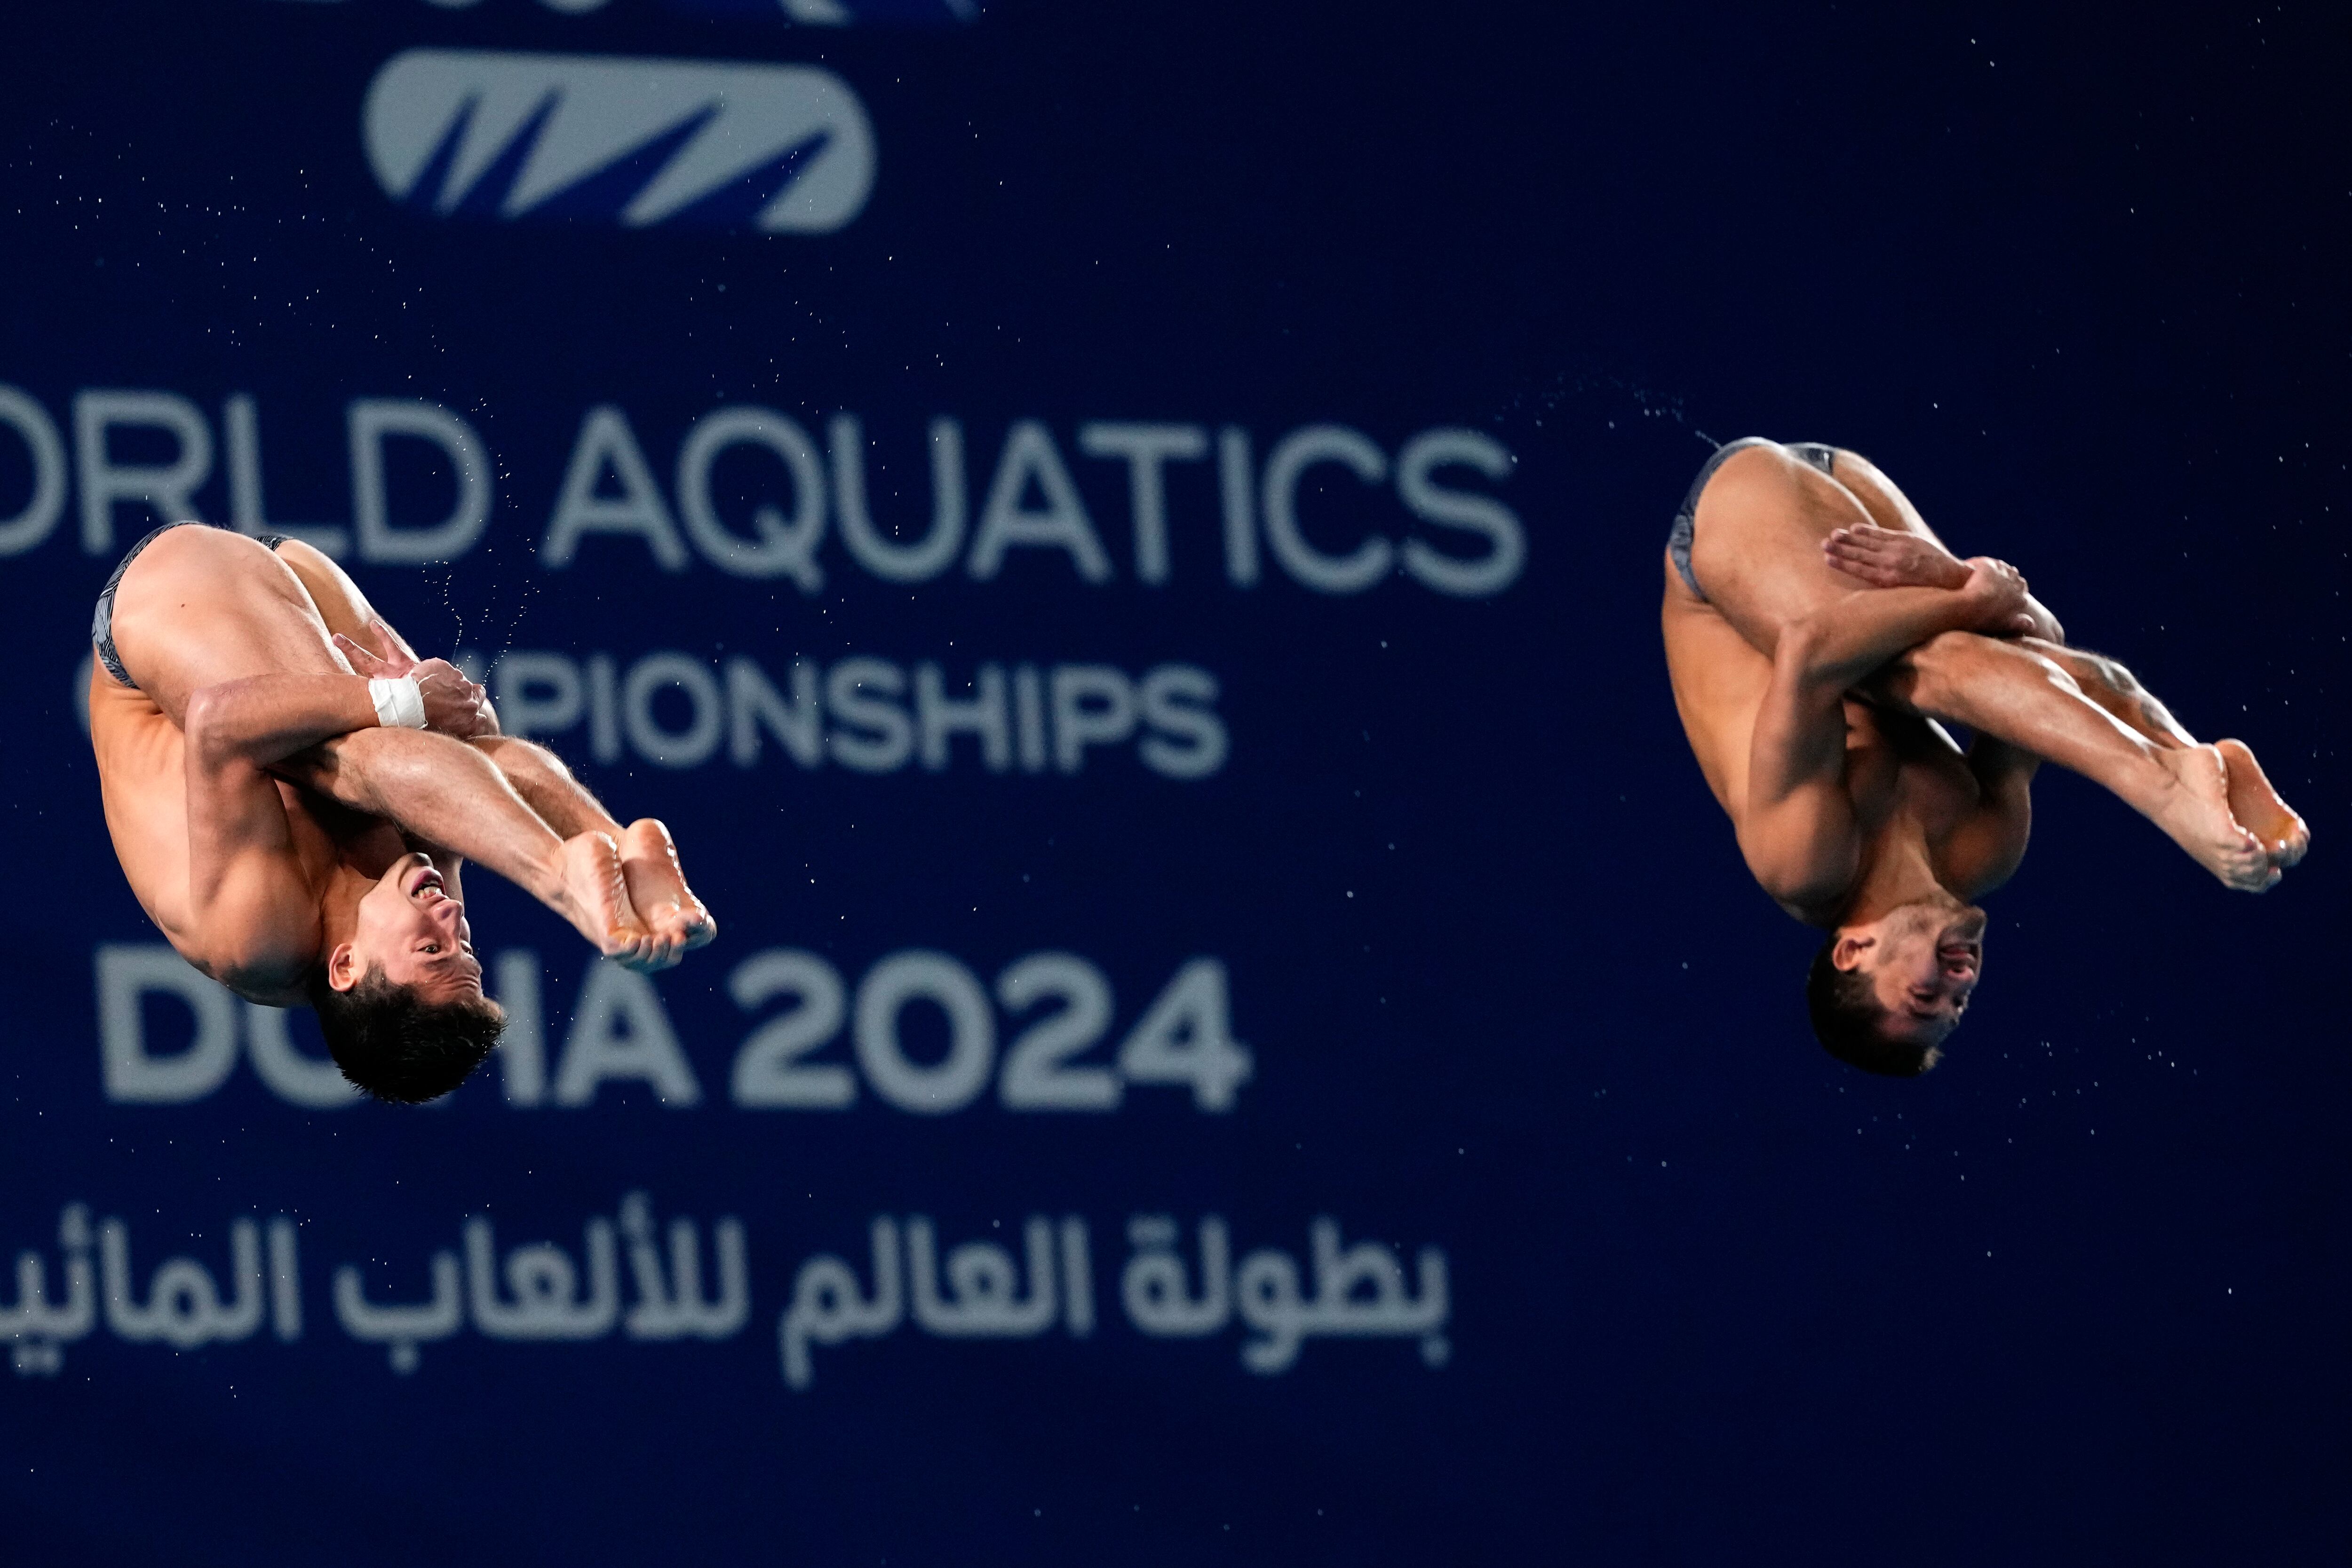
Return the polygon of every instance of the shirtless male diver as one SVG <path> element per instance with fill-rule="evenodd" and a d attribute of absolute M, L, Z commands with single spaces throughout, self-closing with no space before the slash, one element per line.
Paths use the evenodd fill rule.
<path fill-rule="evenodd" d="M 602 954 L 636 968 L 664 968 L 715 936 L 716 924 L 686 885 L 667 829 L 650 818 L 621 827 L 548 750 L 501 734 L 482 689 L 447 662 L 418 658 L 331 559 L 304 543 L 181 523 L 148 534 L 124 559 L 98 601 L 89 712 L 108 826 L 122 868 L 143 909 L 192 966 L 257 1003 L 314 1006 L 336 1063 L 353 1084 L 382 1100 L 419 1103 L 454 1089 L 493 1049 L 504 1017 L 485 994 L 462 900 L 461 864 L 472 859 L 521 887 L 572 924 Z"/>
<path fill-rule="evenodd" d="M 2043 759 L 2082 773 L 2134 806 L 2230 888 L 2261 893 L 2305 853 L 2310 835 L 2240 741 L 2200 744 L 2116 661 L 2074 648 L 2015 570 L 1993 559 L 1955 559 L 1889 478 L 1856 454 L 1815 444 L 1784 444 L 1751 438 L 1721 447 L 1695 480 L 1669 538 L 1662 621 L 1674 696 L 1691 746 L 1756 880 L 1792 916 L 1830 932 L 1811 969 L 1806 996 L 1816 1035 L 1835 1056 L 1871 1071 L 1909 1077 L 1933 1066 L 1979 980 L 1986 915 L 1972 901 L 2005 882 L 2021 861 L 2031 824 L 2030 778 Z M 1936 720 L 1974 732 L 1964 754 Z"/>

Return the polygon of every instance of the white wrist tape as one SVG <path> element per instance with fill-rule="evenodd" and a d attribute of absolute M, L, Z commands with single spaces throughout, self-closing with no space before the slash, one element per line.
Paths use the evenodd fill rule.
<path fill-rule="evenodd" d="M 426 716 L 420 685 L 413 674 L 392 678 L 373 678 L 369 681 L 369 690 L 380 724 L 388 727 L 406 727 L 421 729 L 426 727 Z"/>

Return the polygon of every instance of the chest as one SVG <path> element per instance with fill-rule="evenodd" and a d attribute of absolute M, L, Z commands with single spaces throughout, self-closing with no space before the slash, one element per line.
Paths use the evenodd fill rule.
<path fill-rule="evenodd" d="M 1866 837 L 1898 815 L 1916 823 L 1932 845 L 1979 807 L 1982 793 L 1961 749 L 1941 726 L 1931 720 L 1887 713 L 1850 698 L 1847 703 L 1847 783 L 1857 819 Z"/>

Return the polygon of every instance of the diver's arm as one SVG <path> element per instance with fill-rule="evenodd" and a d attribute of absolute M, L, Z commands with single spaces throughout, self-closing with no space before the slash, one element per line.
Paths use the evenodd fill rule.
<path fill-rule="evenodd" d="M 2010 614 L 2023 594 L 2022 580 L 1999 563 L 1987 561 L 1971 570 L 1968 582 L 1956 590 L 1909 588 L 1850 595 L 1784 628 L 1775 651 L 1772 677 L 1759 706 L 1752 736 L 1747 797 L 1738 818 L 1739 841 L 1752 873 L 1772 896 L 1803 918 L 1819 918 L 1843 902 L 1860 869 L 1861 836 L 1846 782 L 1845 690 L 1895 653 L 1939 632 Z"/>
<path fill-rule="evenodd" d="M 186 930 L 173 932 L 174 946 L 203 971 L 244 994 L 274 998 L 292 985 L 317 955 L 319 904 L 299 862 L 279 789 L 260 760 L 291 725 L 336 721 L 332 691 L 317 685 L 304 692 L 281 692 L 277 706 L 256 705 L 247 682 L 198 689 L 184 708 L 183 759 L 188 874 Z M 307 706 L 288 697 L 310 697 Z"/>
<path fill-rule="evenodd" d="M 199 688 L 189 696 L 182 719 L 190 768 L 216 768 L 234 762 L 262 768 L 329 737 L 377 725 L 379 718 L 365 678 L 348 674 L 275 673 L 246 677 Z"/>
<path fill-rule="evenodd" d="M 262 768 L 277 763 L 333 737 L 376 727 L 381 723 L 367 677 L 353 674 L 272 673 L 240 678 L 200 688 L 191 695 L 181 719 L 192 759 L 215 763 L 230 758 Z M 482 705 L 481 690 L 446 661 L 433 660 L 414 667 L 427 727 L 448 733 L 467 734 Z"/>
<path fill-rule="evenodd" d="M 1784 632 L 1774 661 L 1773 675 L 1759 708 L 1752 734 L 1747 795 L 1735 814 L 1739 846 L 1752 873 L 1768 894 L 1800 918 L 1815 919 L 1833 911 L 1851 887 L 1860 867 L 1860 831 L 1845 781 L 1846 726 L 1842 688 L 1812 678 L 1804 638 Z"/>
<path fill-rule="evenodd" d="M 1785 670 L 1790 678 L 1817 689 L 1841 694 L 1902 653 L 1946 632 L 2017 629 L 2007 624 L 2021 615 L 2028 597 L 2024 579 L 2007 564 L 1986 557 L 1968 562 L 1969 577 L 1952 588 L 1901 587 L 1850 594 L 1790 623 L 1782 632 L 1776 653 L 1776 682 Z"/>
<path fill-rule="evenodd" d="M 1861 525 L 1836 529 L 1822 542 L 1825 559 L 1832 567 L 1875 588 L 1921 587 L 1957 590 L 1967 583 L 1970 566 L 1949 553 L 1930 533 L 1885 528 L 1875 525 Z M 2021 621 L 2007 628 L 1969 628 L 1979 631 L 2033 635 L 2063 645 L 2064 630 L 2052 612 L 2029 594 L 2024 599 Z"/>
<path fill-rule="evenodd" d="M 360 675 L 373 679 L 414 676 L 426 698 L 426 727 L 467 740 L 500 734 L 496 714 L 485 689 L 444 659 L 419 660 L 389 622 L 375 615 L 365 628 L 373 644 L 338 631 L 331 641 L 347 664 Z M 436 706 L 436 693 L 443 699 Z"/>

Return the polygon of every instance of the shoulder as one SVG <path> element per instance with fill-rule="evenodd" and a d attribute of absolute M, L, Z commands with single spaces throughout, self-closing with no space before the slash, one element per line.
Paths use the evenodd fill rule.
<path fill-rule="evenodd" d="M 1759 886 L 1793 916 L 1812 925 L 1829 924 L 1850 899 L 1862 865 L 1862 837 L 1852 804 L 1840 782 L 1825 779 L 1806 782 L 1767 806 L 1753 804 L 1735 815 L 1738 841 L 1746 863 Z"/>
<path fill-rule="evenodd" d="M 256 863 L 233 873 L 205 912 L 203 929 L 179 946 L 190 961 L 228 988 L 251 999 L 284 1005 L 284 999 L 299 999 L 301 981 L 320 957 L 323 943 L 323 925 L 317 895 L 301 878 L 281 866 Z"/>

